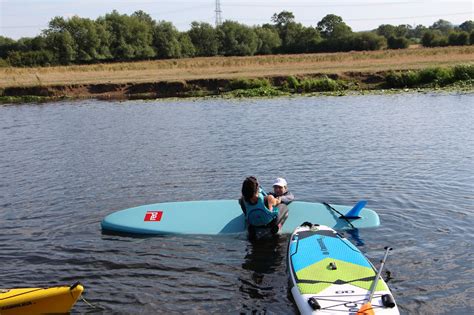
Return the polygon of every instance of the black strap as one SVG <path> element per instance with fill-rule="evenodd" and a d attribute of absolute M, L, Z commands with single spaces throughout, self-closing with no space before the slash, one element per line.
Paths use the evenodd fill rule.
<path fill-rule="evenodd" d="M 340 218 L 344 219 L 353 229 L 355 229 L 354 225 L 340 212 L 327 203 L 325 202 L 321 203 L 330 209 L 334 211 L 340 215 Z"/>
<path fill-rule="evenodd" d="M 245 214 L 243 215 L 246 215 L 246 211 L 247 213 L 244 202 L 242 196 L 238 201 L 243 213 Z"/>
<path fill-rule="evenodd" d="M 359 281 L 373 281 L 375 277 L 376 276 L 368 276 L 370 277 L 358 278 L 360 279 L 355 279 L 348 281 L 339 280 L 333 281 L 322 281 L 318 280 L 300 279 L 296 279 L 297 281 L 297 283 L 302 283 L 315 284 L 320 283 L 339 284 L 344 284 Z"/>

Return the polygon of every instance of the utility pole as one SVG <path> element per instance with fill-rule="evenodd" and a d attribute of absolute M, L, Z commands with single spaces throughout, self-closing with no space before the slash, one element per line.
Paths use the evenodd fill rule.
<path fill-rule="evenodd" d="M 215 20 L 215 24 L 216 28 L 222 24 L 222 19 L 221 14 L 222 12 L 220 6 L 220 0 L 216 0 L 216 4 L 215 13 L 216 13 Z"/>

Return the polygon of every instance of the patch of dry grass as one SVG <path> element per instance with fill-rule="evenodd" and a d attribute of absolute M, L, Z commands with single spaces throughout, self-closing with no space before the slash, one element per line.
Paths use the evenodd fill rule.
<path fill-rule="evenodd" d="M 333 53 L 239 57 L 212 57 L 147 61 L 103 64 L 36 68 L 0 68 L 0 88 L 16 86 L 57 85 L 111 83 L 131 83 L 219 78 L 226 79 L 277 76 L 300 75 L 321 73 L 340 74 L 347 72 L 375 72 L 391 70 L 418 69 L 430 67 L 449 66 L 474 62 L 474 46 L 462 46 L 458 47 L 430 48 L 415 48 L 400 50 L 389 50 L 364 52 Z"/>

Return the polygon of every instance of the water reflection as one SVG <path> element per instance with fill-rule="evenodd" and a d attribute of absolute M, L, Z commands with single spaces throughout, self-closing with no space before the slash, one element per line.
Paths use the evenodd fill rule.
<path fill-rule="evenodd" d="M 273 284 L 265 279 L 266 275 L 274 273 L 281 264 L 287 249 L 282 244 L 284 236 L 277 235 L 276 237 L 268 238 L 254 241 L 249 243 L 246 249 L 246 254 L 243 261 L 242 268 L 250 272 L 250 279 L 241 279 L 242 285 L 241 283 L 240 291 L 248 294 L 251 298 L 262 299 L 273 293 Z"/>
<path fill-rule="evenodd" d="M 364 240 L 360 237 L 359 229 L 355 228 L 355 229 L 346 230 L 345 232 L 348 234 L 349 234 L 348 240 L 349 240 L 357 246 L 364 246 L 365 244 Z"/>

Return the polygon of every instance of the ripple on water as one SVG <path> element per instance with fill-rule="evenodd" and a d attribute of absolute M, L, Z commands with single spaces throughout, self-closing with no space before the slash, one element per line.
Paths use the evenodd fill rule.
<path fill-rule="evenodd" d="M 195 313 L 199 314 L 256 313 L 290 314 L 298 312 L 289 296 L 286 268 L 287 235 L 272 243 L 252 244 L 243 236 L 173 236 L 136 238 L 101 234 L 100 223 L 104 216 L 116 210 L 163 201 L 238 198 L 244 176 L 256 175 L 264 187 L 269 189 L 275 176 L 284 176 L 298 199 L 350 205 L 361 199 L 369 200 L 368 207 L 379 212 L 381 227 L 346 234 L 377 267 L 387 245 L 394 247 L 385 267 L 392 274 L 389 284 L 403 313 L 414 314 L 440 313 L 473 314 L 471 298 L 474 260 L 472 256 L 474 167 L 472 134 L 473 94 L 411 94 L 385 96 L 305 97 L 252 100 L 194 100 L 105 103 L 94 101 L 23 106 L 0 107 L 0 245 L 2 287 L 47 286 L 81 281 L 86 287 L 85 298 L 101 309 L 94 311 L 81 301 L 75 306 L 74 313 L 169 314 Z M 270 116 L 285 118 L 269 125 L 261 118 Z"/>

